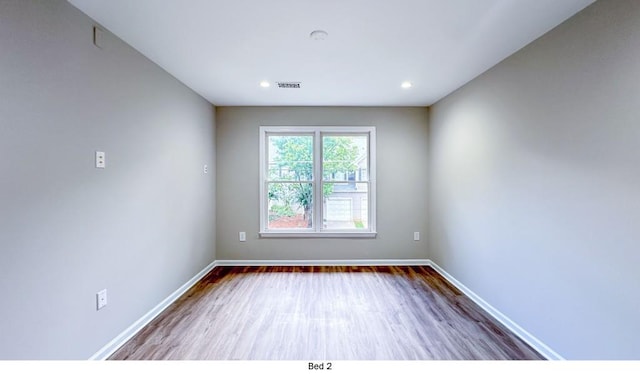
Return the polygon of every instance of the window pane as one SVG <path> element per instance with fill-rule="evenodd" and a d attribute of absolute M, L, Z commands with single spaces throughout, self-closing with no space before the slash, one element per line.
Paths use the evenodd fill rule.
<path fill-rule="evenodd" d="M 353 230 L 369 228 L 368 221 L 368 208 L 369 200 L 368 183 L 323 183 L 323 229 L 348 229 Z"/>
<path fill-rule="evenodd" d="M 268 165 L 267 176 L 268 180 L 283 181 L 311 181 L 313 169 L 313 135 L 268 135 Z"/>
<path fill-rule="evenodd" d="M 323 143 L 323 180 L 330 181 L 349 181 L 353 182 L 362 181 L 368 181 L 368 137 L 365 135 L 328 135 L 322 137 Z"/>
<path fill-rule="evenodd" d="M 291 229 L 312 228 L 313 206 L 313 187 L 312 183 L 268 183 L 268 229 Z"/>

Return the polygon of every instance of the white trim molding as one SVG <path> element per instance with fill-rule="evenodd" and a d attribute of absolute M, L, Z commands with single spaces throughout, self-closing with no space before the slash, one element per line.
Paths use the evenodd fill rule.
<path fill-rule="evenodd" d="M 434 262 L 428 259 L 346 259 L 342 260 L 215 260 L 152 309 L 92 356 L 89 360 L 105 360 L 149 323 L 215 267 L 252 266 L 429 266 L 441 275 L 479 306 L 548 360 L 564 360 L 564 358 L 538 339 L 480 297 Z"/>
<path fill-rule="evenodd" d="M 88 359 L 90 360 L 105 360 L 129 340 L 135 336 L 138 332 L 152 321 L 156 317 L 213 269 L 217 265 L 215 260 L 193 277 L 135 322 Z"/>
<path fill-rule="evenodd" d="M 345 260 L 217 260 L 215 265 L 220 267 L 231 266 L 384 266 L 388 265 L 403 266 L 430 266 L 431 261 L 426 259 L 347 259 Z"/>
<path fill-rule="evenodd" d="M 527 331 L 491 305 L 480 297 L 459 281 L 448 273 L 433 261 L 429 260 L 430 266 L 479 306 L 529 345 L 548 360 L 565 360 L 563 357 Z"/>
<path fill-rule="evenodd" d="M 376 239 L 376 226 L 376 126 L 260 126 L 259 147 L 260 164 L 259 169 L 259 196 L 260 238 L 363 238 Z M 350 183 L 366 185 L 367 228 L 359 229 L 355 227 L 347 230 L 327 229 L 323 228 L 325 205 L 323 194 L 323 186 L 327 184 L 345 184 Z M 324 180 L 323 175 L 324 162 L 323 157 L 323 144 L 325 136 L 366 136 L 367 179 L 353 181 L 341 180 Z M 313 223 L 311 228 L 269 228 L 269 202 L 268 193 L 270 184 L 279 184 L 283 185 L 300 184 L 309 185 L 312 191 Z M 286 178 L 272 178 L 269 173 L 269 140 L 270 136 L 295 136 L 311 138 L 311 144 L 312 162 L 310 176 L 304 176 L 303 180 Z"/>
<path fill-rule="evenodd" d="M 293 232 L 289 231 L 283 232 L 278 232 L 275 230 L 271 230 L 267 232 L 259 232 L 260 238 L 357 238 L 376 238 L 377 234 L 376 232 L 353 232 L 349 231 L 343 232 L 333 231 L 311 232 Z"/>

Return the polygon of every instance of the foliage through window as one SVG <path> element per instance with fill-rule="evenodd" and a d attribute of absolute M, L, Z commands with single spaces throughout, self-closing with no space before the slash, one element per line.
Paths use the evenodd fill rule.
<path fill-rule="evenodd" d="M 372 236 L 375 232 L 375 129 L 371 127 L 261 127 L 261 188 L 261 235 L 291 234 L 302 236 Z"/>

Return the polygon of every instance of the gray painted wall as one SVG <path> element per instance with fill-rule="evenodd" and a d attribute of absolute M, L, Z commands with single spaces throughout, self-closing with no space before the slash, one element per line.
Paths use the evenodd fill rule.
<path fill-rule="evenodd" d="M 427 221 L 427 177 L 426 168 L 428 133 L 427 108 L 292 107 L 217 107 L 216 111 L 217 133 L 217 260 L 320 260 L 343 259 L 427 259 L 426 239 Z M 302 125 L 376 126 L 377 144 L 377 225 L 378 237 L 374 239 L 259 239 L 259 129 L 260 125 Z M 247 242 L 238 242 L 238 231 L 247 231 Z M 413 241 L 414 230 L 422 233 L 422 241 Z"/>
<path fill-rule="evenodd" d="M 0 6 L 0 189 L 0 359 L 86 359 L 211 262 L 215 255 L 214 107 L 124 43 L 106 31 L 103 50 L 92 45 L 92 20 L 63 0 L 1 1 Z M 95 292 L 107 287 L 109 306 L 96 312 Z M 94 169 L 94 152 L 98 149 L 107 152 L 107 169 Z M 205 176 L 202 169 L 207 162 L 212 168 Z"/>
<path fill-rule="evenodd" d="M 640 359 L 640 290 L 639 286 L 640 242 L 640 130 L 638 110 L 640 101 L 640 1 L 599 1 L 432 107 L 430 111 L 431 216 L 429 249 L 433 260 L 487 301 L 567 359 Z"/>

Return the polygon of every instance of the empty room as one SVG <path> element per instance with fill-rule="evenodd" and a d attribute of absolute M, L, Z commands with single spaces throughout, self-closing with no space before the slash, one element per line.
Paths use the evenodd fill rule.
<path fill-rule="evenodd" d="M 328 370 L 339 361 L 405 362 L 486 360 L 495 361 L 640 361 L 640 0 L 327 0 L 209 0 L 0 0 L 0 360 L 285 361 L 299 362 L 307 371 Z"/>

